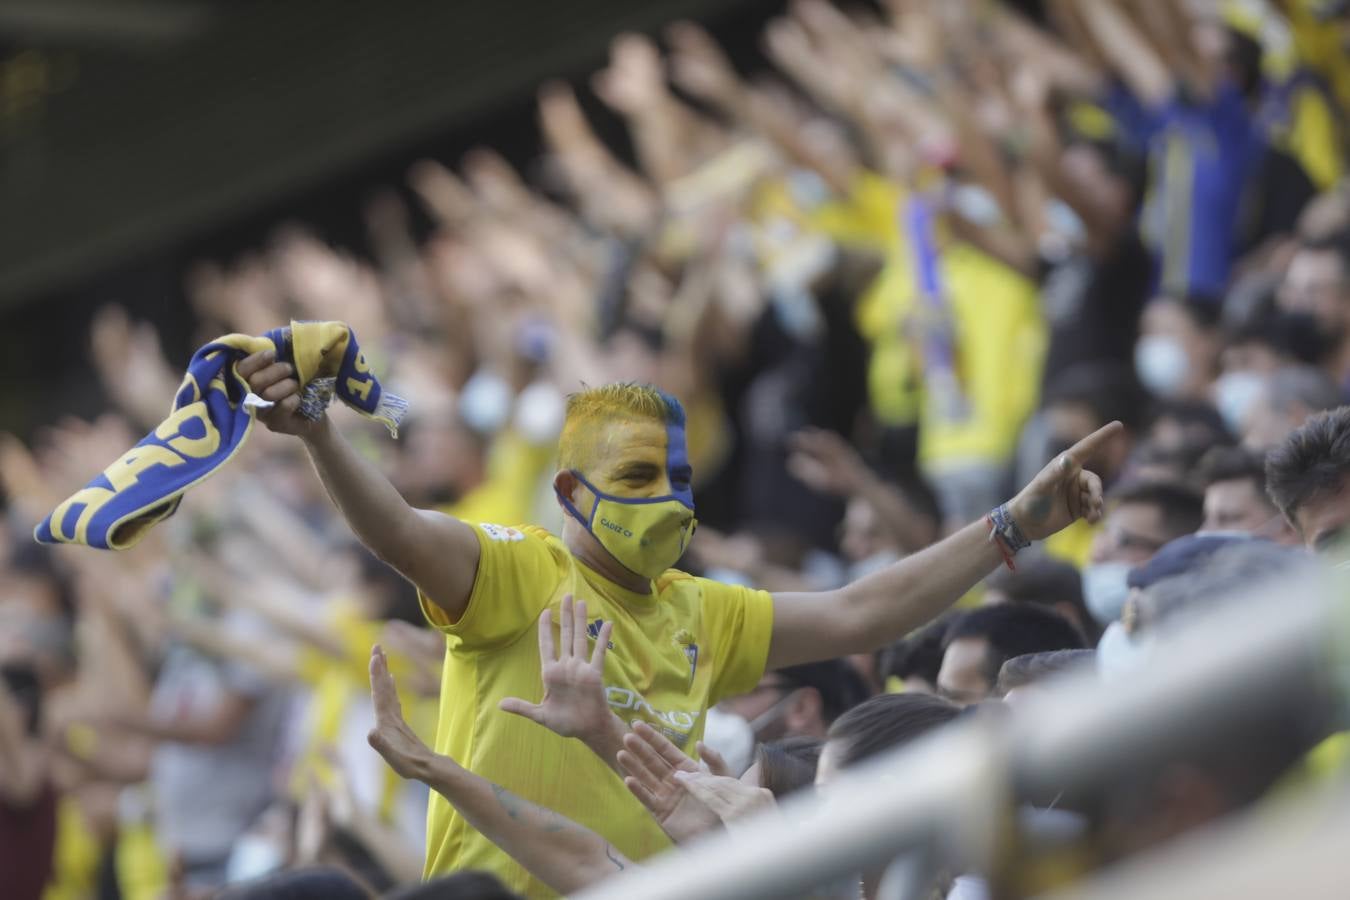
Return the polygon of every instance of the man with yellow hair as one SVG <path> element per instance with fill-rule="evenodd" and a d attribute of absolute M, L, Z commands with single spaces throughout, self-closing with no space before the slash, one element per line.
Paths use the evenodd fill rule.
<path fill-rule="evenodd" d="M 1018 549 L 1083 517 L 1095 519 L 1101 510 L 1101 481 L 1081 466 L 1118 425 L 1113 423 L 1067 451 L 1014 499 L 936 546 L 834 592 L 774 594 L 719 583 L 670 569 L 685 551 L 695 526 L 683 407 L 676 399 L 652 387 L 617 383 L 583 391 L 569 398 L 554 489 L 566 515 L 560 537 L 530 526 L 474 524 L 410 507 L 373 465 L 357 454 L 325 416 L 314 422 L 301 416 L 295 373 L 268 352 L 245 359 L 239 370 L 255 393 L 276 405 L 258 415 L 270 429 L 300 436 L 333 500 L 362 542 L 419 588 L 425 615 L 447 640 L 435 750 L 505 789 L 497 797 L 508 809 L 521 797 L 603 834 L 628 859 L 643 859 L 669 846 L 668 838 L 611 769 L 614 754 L 535 726 L 549 709 L 533 634 L 540 615 L 550 609 L 565 644 L 573 639 L 571 619 L 559 614 L 564 595 L 584 600 L 593 619 L 587 630 L 593 641 L 611 624 L 604 680 L 608 706 L 625 722 L 644 720 L 691 754 L 702 734 L 706 710 L 723 698 L 753 689 L 766 669 L 872 651 L 932 619 Z M 433 796 L 428 813 L 427 876 L 469 867 L 490 870 L 527 897 L 554 896 L 507 855 L 474 830 L 440 796 Z"/>

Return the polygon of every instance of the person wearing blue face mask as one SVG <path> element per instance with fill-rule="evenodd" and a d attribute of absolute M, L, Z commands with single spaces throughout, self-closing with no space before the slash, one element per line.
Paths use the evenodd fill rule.
<path fill-rule="evenodd" d="M 1093 618 L 1103 627 L 1118 619 L 1128 593 L 1127 580 L 1130 570 L 1149 561 L 1158 550 L 1174 539 L 1195 532 L 1203 522 L 1204 509 L 1202 497 L 1190 488 L 1171 482 L 1144 482 L 1123 486 L 1111 494 L 1103 526 L 1094 538 L 1091 560 L 1083 571 L 1084 599 Z"/>

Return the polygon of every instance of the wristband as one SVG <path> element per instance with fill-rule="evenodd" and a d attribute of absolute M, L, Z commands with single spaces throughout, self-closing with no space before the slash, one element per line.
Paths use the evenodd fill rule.
<path fill-rule="evenodd" d="M 993 509 L 989 514 L 995 530 L 1004 541 L 1011 552 L 1015 553 L 1030 546 L 1031 542 L 1023 534 L 1014 519 L 1007 504 L 1005 503 Z"/>
<path fill-rule="evenodd" d="M 1031 542 L 1024 536 L 1011 514 L 1007 504 L 1002 504 L 992 510 L 986 517 L 986 521 L 990 528 L 989 540 L 997 545 L 1004 559 L 1005 565 L 1011 570 L 1015 571 L 1014 556 L 1017 552 L 1029 546 Z"/>
<path fill-rule="evenodd" d="M 989 541 L 997 547 L 1001 554 L 1005 565 L 1010 571 L 1016 571 L 1014 556 L 1012 552 L 1008 550 L 1007 545 L 998 532 L 997 528 L 991 515 L 986 515 L 985 520 L 990 528 Z"/>

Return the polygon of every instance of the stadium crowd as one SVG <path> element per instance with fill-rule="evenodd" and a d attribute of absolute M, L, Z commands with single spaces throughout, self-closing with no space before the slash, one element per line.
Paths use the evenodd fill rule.
<path fill-rule="evenodd" d="M 422 241 L 398 190 L 368 206 L 369 256 L 343 254 L 300 225 L 283 226 L 243 259 L 202 261 L 187 283 L 201 342 L 312 318 L 348 322 L 386 387 L 412 402 L 398 441 L 338 410 L 315 421 L 300 416 L 294 369 L 264 352 L 238 364 L 263 407 L 251 443 L 130 551 L 36 545 L 33 525 L 161 421 L 180 383 L 152 324 L 108 306 L 90 323 L 90 348 L 109 411 L 0 442 L 5 507 L 0 544 L 0 893 L 15 898 L 558 896 L 616 877 L 662 851 L 829 782 L 854 764 L 967 716 L 1017 716 L 1020 700 L 1068 672 L 1099 678 L 1101 691 L 1158 661 L 1156 639 L 1252 582 L 1340 559 L 1350 497 L 1350 181 L 1346 180 L 1350 12 L 1324 1 L 1047 0 L 1040 22 L 999 3 L 892 0 L 872 9 L 797 0 L 762 35 L 771 70 L 742 73 L 698 24 L 675 22 L 660 37 L 620 34 L 589 88 L 629 126 L 631 162 L 599 140 L 569 84 L 539 90 L 540 183 L 528 183 L 490 149 L 414 166 L 406 185 L 436 225 Z M 1076 851 L 1052 870 L 942 874 L 930 896 L 1020 896 L 1071 881 L 1257 803 L 1288 778 L 1327 779 L 1343 768 L 1342 709 L 1309 698 L 1154 773 L 1132 773 L 1064 808 Z M 829 896 L 876 896 L 879 873 L 860 873 Z"/>

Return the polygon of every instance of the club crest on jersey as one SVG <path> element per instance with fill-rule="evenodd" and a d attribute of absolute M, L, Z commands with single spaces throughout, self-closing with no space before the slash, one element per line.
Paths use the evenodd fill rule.
<path fill-rule="evenodd" d="M 587 625 L 587 633 L 592 641 L 597 640 L 601 629 L 604 624 L 603 618 L 598 618 Z M 614 640 L 609 640 L 606 645 L 608 650 L 614 650 Z"/>
<path fill-rule="evenodd" d="M 516 542 L 524 539 L 524 533 L 517 528 L 487 523 L 480 524 L 480 526 L 485 535 L 491 540 L 503 542 Z"/>

